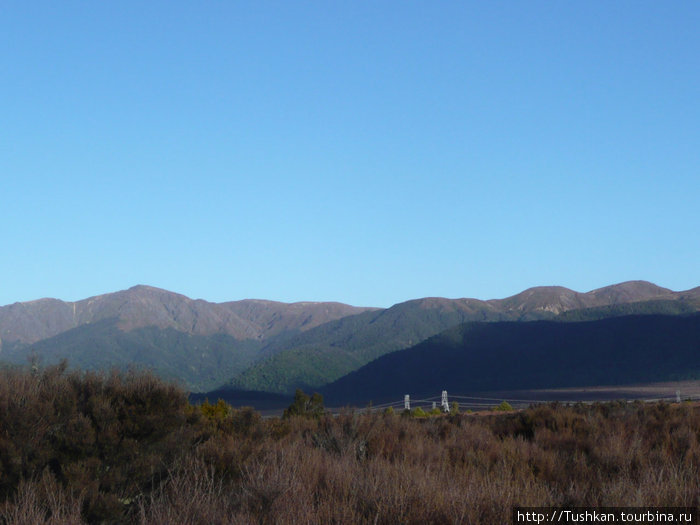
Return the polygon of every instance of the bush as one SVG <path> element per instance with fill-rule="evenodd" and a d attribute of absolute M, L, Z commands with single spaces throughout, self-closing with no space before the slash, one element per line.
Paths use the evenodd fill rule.
<path fill-rule="evenodd" d="M 67 372 L 64 364 L 32 372 L 5 371 L 0 374 L 0 458 L 0 501 L 13 498 L 22 482 L 29 483 L 42 476 L 55 480 L 56 486 L 69 491 L 66 497 L 82 499 L 83 517 L 89 521 L 111 521 L 125 519 L 131 511 L 134 499 L 157 485 L 174 463 L 193 446 L 198 434 L 198 418 L 189 405 L 184 391 L 147 373 L 121 373 Z"/>
<path fill-rule="evenodd" d="M 512 406 L 506 401 L 503 401 L 498 405 L 494 407 L 493 406 L 493 410 L 498 411 L 512 411 L 514 410 Z"/>
<path fill-rule="evenodd" d="M 70 374 L 59 367 L 31 373 L 0 371 L 0 524 L 168 523 L 506 523 L 513 506 L 697 506 L 700 502 L 700 407 L 694 405 L 602 403 L 569 407 L 555 404 L 534 406 L 519 412 L 421 419 L 386 417 L 380 413 L 345 412 L 337 416 L 265 418 L 250 408 L 234 409 L 222 402 L 189 406 L 182 391 L 147 374 Z M 313 398 L 298 397 L 308 409 Z M 414 416 L 425 417 L 425 410 L 416 407 Z"/>
<path fill-rule="evenodd" d="M 199 407 L 202 414 L 206 419 L 215 422 L 223 421 L 231 412 L 231 406 L 222 399 L 218 399 L 216 404 L 209 403 L 208 399 L 206 399 Z"/>
<path fill-rule="evenodd" d="M 428 417 L 428 414 L 420 407 L 416 407 L 412 412 L 412 416 L 416 418 L 424 418 Z"/>

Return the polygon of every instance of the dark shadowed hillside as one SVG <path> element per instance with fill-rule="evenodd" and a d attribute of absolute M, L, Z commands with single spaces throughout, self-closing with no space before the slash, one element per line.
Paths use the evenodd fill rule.
<path fill-rule="evenodd" d="M 382 355 L 412 346 L 451 327 L 469 321 L 522 321 L 552 319 L 567 321 L 585 321 L 632 314 L 684 314 L 700 310 L 700 294 L 695 290 L 684 292 L 674 292 L 643 281 L 631 281 L 581 294 L 562 287 L 536 287 L 504 300 L 492 300 L 428 298 L 400 303 L 384 311 L 368 312 L 331 322 L 279 343 L 272 342 L 264 351 L 272 356 L 256 363 L 233 380 L 231 385 L 242 389 L 292 392 L 296 387 L 315 388 L 335 380 Z"/>
<path fill-rule="evenodd" d="M 531 322 L 467 323 L 448 330 L 412 348 L 386 355 L 327 386 L 322 391 L 332 403 L 362 403 L 373 400 L 399 399 L 403 394 L 434 395 L 444 389 L 457 393 L 495 390 L 623 384 L 700 378 L 700 313 L 687 316 L 627 316 L 588 322 L 568 323 L 545 321 Z"/>
<path fill-rule="evenodd" d="M 689 314 L 700 311 L 700 298 L 696 299 L 690 297 L 672 300 L 663 299 L 661 300 L 653 300 L 602 306 L 564 312 L 556 317 L 557 321 L 574 322 L 587 321 L 631 315 L 682 315 Z"/>
<path fill-rule="evenodd" d="M 292 392 L 297 387 L 314 388 L 334 380 L 376 358 L 389 352 L 409 347 L 441 331 L 469 320 L 492 321 L 517 317 L 506 313 L 500 312 L 482 301 L 468 299 L 450 300 L 436 297 L 405 302 L 382 311 L 368 312 L 327 323 L 288 340 L 270 344 L 265 350 L 269 357 L 253 366 L 234 379 L 232 385 L 238 388 L 250 390 L 265 390 L 284 393 Z"/>

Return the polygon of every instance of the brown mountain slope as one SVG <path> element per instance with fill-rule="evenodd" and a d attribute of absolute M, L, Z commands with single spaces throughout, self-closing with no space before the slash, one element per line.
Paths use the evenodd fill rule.
<path fill-rule="evenodd" d="M 546 286 L 530 288 L 516 295 L 505 299 L 487 301 L 499 310 L 506 312 L 518 311 L 523 313 L 542 312 L 549 312 L 557 314 L 570 310 L 645 301 L 659 299 L 677 299 L 687 292 L 674 292 L 670 290 L 645 281 L 628 281 L 583 293 L 557 286 Z"/>
<path fill-rule="evenodd" d="M 73 303 L 68 303 L 55 299 L 42 299 L 33 301 L 11 304 L 0 308 L 0 341 L 30 343 L 53 336 L 76 326 L 74 315 Z"/>
<path fill-rule="evenodd" d="M 326 322 L 366 311 L 372 308 L 355 307 L 338 303 L 281 303 L 269 301 L 247 300 L 217 304 L 201 300 L 193 300 L 183 295 L 152 287 L 140 285 L 126 290 L 97 296 L 74 302 L 66 302 L 55 299 L 43 299 L 0 307 L 0 340 L 7 342 L 33 343 L 59 334 L 73 328 L 107 319 L 117 319 L 119 328 L 125 331 L 146 327 L 172 328 L 181 332 L 198 335 L 226 334 L 238 339 L 261 339 L 284 331 L 305 330 Z"/>
<path fill-rule="evenodd" d="M 674 292 L 666 288 L 660 287 L 652 283 L 644 281 L 629 281 L 615 285 L 609 286 L 594 290 L 584 294 L 586 300 L 590 300 L 592 307 L 613 304 L 627 303 L 659 299 L 678 299 L 683 292 Z"/>
<path fill-rule="evenodd" d="M 220 304 L 227 308 L 235 315 L 250 322 L 257 332 L 257 338 L 264 339 L 289 331 L 304 331 L 328 322 L 367 311 L 380 310 L 376 308 L 359 308 L 336 302 L 307 302 L 285 303 L 254 299 L 231 302 Z"/>

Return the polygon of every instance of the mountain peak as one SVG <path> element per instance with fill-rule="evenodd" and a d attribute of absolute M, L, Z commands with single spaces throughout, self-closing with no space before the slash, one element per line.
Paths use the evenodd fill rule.
<path fill-rule="evenodd" d="M 669 289 L 661 287 L 651 282 L 640 280 L 634 280 L 604 287 L 582 294 L 592 298 L 597 302 L 604 302 L 610 304 L 615 304 L 623 302 L 632 302 L 655 299 L 671 298 L 676 294 Z"/>
<path fill-rule="evenodd" d="M 145 296 L 149 295 L 154 296 L 160 296 L 177 297 L 184 300 L 192 301 L 193 299 L 181 294 L 164 289 L 147 285 L 138 284 L 120 292 L 122 293 L 126 293 Z"/>
<path fill-rule="evenodd" d="M 128 291 L 153 291 L 162 292 L 173 293 L 175 292 L 170 292 L 164 289 L 147 285 L 142 284 L 138 284 L 128 288 L 127 292 Z"/>
<path fill-rule="evenodd" d="M 520 293 L 504 299 L 488 301 L 490 303 L 496 305 L 508 311 L 518 311 L 523 312 L 538 311 L 549 312 L 553 314 L 558 314 L 564 311 L 584 307 L 580 300 L 578 293 L 565 287 L 559 286 L 539 286 L 527 289 Z"/>

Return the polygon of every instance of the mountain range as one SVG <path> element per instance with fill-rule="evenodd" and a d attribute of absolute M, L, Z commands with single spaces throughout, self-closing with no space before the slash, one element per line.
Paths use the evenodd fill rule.
<path fill-rule="evenodd" d="M 139 286 L 74 302 L 44 299 L 0 307 L 0 361 L 22 365 L 32 358 L 47 364 L 66 358 L 72 366 L 88 369 L 136 366 L 148 367 L 164 377 L 180 380 L 191 391 L 205 391 L 222 386 L 243 390 L 289 393 L 296 388 L 320 388 L 389 353 L 406 350 L 444 332 L 469 323 L 521 323 L 546 320 L 555 324 L 563 322 L 592 321 L 636 314 L 683 316 L 700 310 L 700 287 L 678 293 L 643 281 L 631 281 L 583 293 L 560 287 L 535 287 L 508 298 L 495 300 L 426 298 L 407 301 L 388 308 L 358 307 L 332 302 L 284 303 L 260 300 L 248 300 L 214 303 L 147 286 Z"/>

